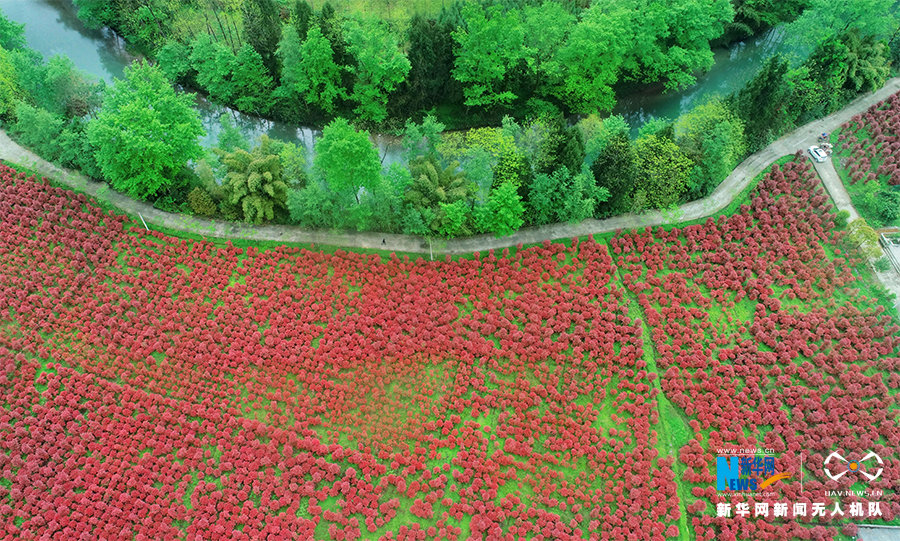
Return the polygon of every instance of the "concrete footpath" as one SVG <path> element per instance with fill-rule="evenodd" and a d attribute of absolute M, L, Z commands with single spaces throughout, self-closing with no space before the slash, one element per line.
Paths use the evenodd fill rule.
<path fill-rule="evenodd" d="M 310 230 L 292 226 L 256 226 L 168 213 L 113 191 L 104 183 L 94 182 L 79 174 L 59 168 L 12 141 L 5 132 L 0 131 L 0 159 L 19 163 L 115 206 L 133 216 L 140 214 L 148 224 L 215 238 L 325 244 L 349 248 L 364 248 L 430 254 L 429 241 L 417 236 L 369 232 Z M 676 214 L 680 222 L 716 215 L 747 187 L 751 180 L 778 159 L 814 144 L 819 134 L 833 131 L 853 116 L 900 90 L 900 78 L 892 78 L 879 91 L 861 96 L 840 111 L 799 128 L 743 161 L 708 197 L 682 205 Z M 434 252 L 441 254 L 464 254 L 544 241 L 664 224 L 672 220 L 657 210 L 640 214 L 629 214 L 602 220 L 588 219 L 576 224 L 553 224 L 545 226 L 524 228 L 511 236 L 500 238 L 484 235 L 434 242 Z"/>

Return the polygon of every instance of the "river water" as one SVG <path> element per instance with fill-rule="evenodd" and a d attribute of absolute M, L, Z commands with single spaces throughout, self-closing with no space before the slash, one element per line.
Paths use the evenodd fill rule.
<path fill-rule="evenodd" d="M 30 47 L 40 52 L 47 58 L 55 54 L 66 54 L 80 70 L 112 83 L 114 78 L 123 78 L 124 68 L 134 59 L 123 40 L 107 29 L 95 30 L 86 28 L 76 16 L 77 10 L 70 0 L 0 0 L 0 9 L 11 20 L 26 24 L 25 35 Z M 715 64 L 709 72 L 697 77 L 697 84 L 680 91 L 664 92 L 661 85 L 652 85 L 620 98 L 612 114 L 622 114 L 635 132 L 647 119 L 663 117 L 673 119 L 696 103 L 716 94 L 724 96 L 740 88 L 755 72 L 764 60 L 781 46 L 784 34 L 779 27 L 757 37 L 715 50 Z M 207 134 L 201 143 L 208 148 L 216 143 L 221 114 L 229 114 L 246 137 L 252 140 L 265 133 L 272 137 L 305 146 L 311 162 L 313 144 L 320 131 L 247 115 L 213 104 L 197 95 L 196 106 Z M 374 133 L 371 140 L 378 148 L 384 166 L 402 159 L 403 152 L 398 137 Z"/>

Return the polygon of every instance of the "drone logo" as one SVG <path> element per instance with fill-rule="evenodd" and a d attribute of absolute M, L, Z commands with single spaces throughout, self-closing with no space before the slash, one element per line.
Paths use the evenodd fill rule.
<path fill-rule="evenodd" d="M 836 452 L 832 452 L 824 462 L 824 470 L 827 476 L 833 480 L 837 480 L 849 472 L 857 472 L 866 477 L 870 482 L 875 480 L 880 477 L 883 471 L 883 461 L 876 453 L 871 452 L 859 461 L 849 461 Z M 872 458 L 876 458 L 879 467 L 874 475 L 869 473 L 861 468 L 862 463 Z M 833 458 L 846 464 L 842 468 L 839 464 L 829 465 Z M 835 474 L 832 473 L 832 468 L 836 470 L 842 470 Z"/>

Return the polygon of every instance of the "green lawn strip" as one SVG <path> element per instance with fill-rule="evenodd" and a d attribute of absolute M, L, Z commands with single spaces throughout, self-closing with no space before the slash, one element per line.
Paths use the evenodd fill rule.
<path fill-rule="evenodd" d="M 679 458 L 679 452 L 682 446 L 687 443 L 688 439 L 685 435 L 683 441 L 675 436 L 681 435 L 684 431 L 684 424 L 680 412 L 676 412 L 663 393 L 661 386 L 662 373 L 656 364 L 657 351 L 652 338 L 652 330 L 646 322 L 646 316 L 641 308 L 636 295 L 627 288 L 621 280 L 621 269 L 617 268 L 615 277 L 617 281 L 616 286 L 622 288 L 626 293 L 626 300 L 629 311 L 629 316 L 633 321 L 640 318 L 642 332 L 641 336 L 643 344 L 643 360 L 647 362 L 647 371 L 657 375 L 651 386 L 658 391 L 657 400 L 657 407 L 659 418 L 659 431 L 657 439 L 657 449 L 661 457 L 670 456 L 675 458 L 676 487 L 679 499 L 680 516 L 678 521 L 680 541 L 689 541 L 691 537 L 691 530 L 688 525 L 686 506 L 697 499 L 691 496 L 688 502 L 689 493 L 681 479 L 685 469 Z"/>

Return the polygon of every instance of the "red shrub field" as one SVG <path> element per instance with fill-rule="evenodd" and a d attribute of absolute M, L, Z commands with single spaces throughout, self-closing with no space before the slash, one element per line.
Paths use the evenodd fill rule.
<path fill-rule="evenodd" d="M 889 185 L 900 185 L 900 94 L 894 94 L 887 99 L 872 106 L 863 114 L 855 115 L 850 122 L 843 124 L 836 148 L 843 151 L 850 151 L 845 164 L 852 185 L 860 181 L 867 183 L 877 179 Z"/>
<path fill-rule="evenodd" d="M 885 520 L 900 513 L 890 482 L 900 478 L 893 394 L 900 386 L 897 327 L 877 304 L 859 294 L 850 262 L 837 250 L 828 205 L 807 166 L 792 163 L 767 175 L 739 214 L 680 229 L 622 232 L 605 244 L 589 238 L 440 262 L 285 247 L 267 250 L 184 240 L 137 228 L 129 218 L 101 210 L 88 199 L 0 166 L 0 421 L 0 530 L 4 539 L 126 540 L 201 539 L 476 539 L 491 540 L 836 539 L 847 519 L 717 518 L 714 504 L 744 497 L 716 492 L 716 448 L 732 445 L 775 448 L 779 471 L 799 471 L 796 452 L 805 452 L 803 497 L 797 477 L 778 483 L 784 499 L 833 501 L 824 492 L 847 488 L 821 475 L 822 457 L 838 447 L 852 456 L 873 449 L 885 460 L 885 475 L 868 488 L 880 488 Z M 689 435 L 670 452 L 678 430 Z M 661 390 L 674 407 L 661 408 Z"/>
<path fill-rule="evenodd" d="M 900 361 L 896 354 L 899 328 L 879 305 L 854 290 L 854 275 L 839 254 L 826 198 L 808 162 L 789 162 L 782 171 L 777 165 L 757 186 L 750 205 L 743 205 L 738 214 L 679 229 L 634 231 L 611 241 L 613 255 L 629 289 L 636 295 L 649 326 L 664 395 L 684 413 L 691 437 L 678 455 L 686 470 L 679 480 L 693 501 L 687 505 L 697 540 L 831 539 L 836 527 L 824 527 L 847 517 L 847 501 L 879 501 L 883 519 L 893 519 L 900 511 L 893 487 L 900 475 L 897 451 L 900 441 L 894 395 L 900 387 Z M 792 472 L 793 478 L 773 486 L 774 502 L 826 502 L 826 517 L 758 520 L 750 517 L 716 518 L 717 503 L 754 503 L 769 501 L 716 491 L 716 454 L 722 448 L 762 448 L 775 450 L 777 472 Z M 824 475 L 823 462 L 835 450 L 856 461 L 872 450 L 885 459 L 884 476 L 870 484 L 852 488 L 884 491 L 883 497 L 828 498 L 827 492 L 849 490 L 857 479 L 846 476 L 835 482 Z M 799 475 L 802 453 L 805 480 L 802 493 Z M 839 499 L 844 515 L 830 515 Z"/>

